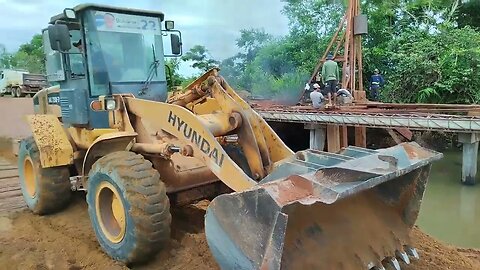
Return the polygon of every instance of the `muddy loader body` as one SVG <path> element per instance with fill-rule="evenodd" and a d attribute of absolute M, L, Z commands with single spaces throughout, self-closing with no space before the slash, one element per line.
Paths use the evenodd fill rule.
<path fill-rule="evenodd" d="M 34 135 L 20 144 L 19 165 L 23 195 L 30 209 L 37 214 L 48 214 L 67 206 L 71 191 L 86 191 L 89 214 L 97 239 L 104 251 L 114 259 L 127 263 L 147 261 L 169 241 L 171 221 L 170 205 L 187 204 L 204 198 L 213 199 L 206 212 L 205 227 L 208 244 L 221 269 L 379 269 L 386 265 L 400 266 L 395 257 L 409 264 L 409 257 L 417 257 L 409 238 L 409 232 L 415 222 L 429 173 L 430 163 L 442 155 L 411 143 L 374 151 L 350 146 L 337 154 L 309 150 L 293 153 L 274 131 L 228 84 L 214 68 L 189 85 L 184 91 L 167 98 L 162 37 L 170 35 L 173 55 L 181 55 L 179 32 L 172 30 L 174 22 L 165 22 L 165 29 L 160 28 L 164 17 L 162 13 L 94 5 L 81 5 L 52 18 L 52 24 L 44 33 L 45 49 L 60 60 L 61 65 L 48 74 L 59 86 L 42 90 L 34 96 L 35 114 L 26 117 Z M 103 61 L 98 61 L 99 51 L 114 53 L 117 58 L 103 57 Z M 77 38 L 74 44 L 82 49 L 78 52 L 72 51 L 71 42 Z"/>

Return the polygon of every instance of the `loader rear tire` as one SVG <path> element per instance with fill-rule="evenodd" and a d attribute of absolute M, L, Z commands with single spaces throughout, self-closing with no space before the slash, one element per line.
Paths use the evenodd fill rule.
<path fill-rule="evenodd" d="M 72 191 L 69 179 L 70 174 L 68 167 L 63 167 L 41 168 L 40 156 L 38 148 L 33 137 L 29 138 L 22 140 L 19 147 L 18 160 L 19 175 L 22 194 L 25 201 L 29 209 L 35 213 L 41 215 L 53 213 L 67 206 L 70 200 Z"/>
<path fill-rule="evenodd" d="M 128 264 L 143 262 L 152 258 L 168 241 L 170 237 L 171 214 L 169 201 L 164 183 L 160 181 L 159 172 L 152 168 L 152 164 L 140 155 L 130 152 L 122 151 L 109 154 L 96 161 L 89 174 L 87 199 L 89 216 L 98 241 L 105 252 L 114 259 Z"/>

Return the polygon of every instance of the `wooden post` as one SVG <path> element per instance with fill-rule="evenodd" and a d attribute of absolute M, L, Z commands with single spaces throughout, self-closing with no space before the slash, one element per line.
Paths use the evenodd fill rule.
<path fill-rule="evenodd" d="M 340 147 L 343 148 L 347 147 L 348 145 L 348 127 L 346 125 L 342 125 L 340 128 Z"/>
<path fill-rule="evenodd" d="M 340 151 L 341 150 L 340 143 L 340 130 L 338 125 L 327 125 L 327 146 L 328 152 L 336 153 Z"/>
<path fill-rule="evenodd" d="M 355 127 L 355 146 L 360 147 L 366 148 L 366 129 L 367 128 L 358 126 L 359 127 Z"/>
<path fill-rule="evenodd" d="M 304 128 L 310 130 L 310 135 L 309 148 L 315 150 L 324 151 L 325 147 L 326 135 L 326 131 L 324 126 L 313 124 L 306 124 Z"/>

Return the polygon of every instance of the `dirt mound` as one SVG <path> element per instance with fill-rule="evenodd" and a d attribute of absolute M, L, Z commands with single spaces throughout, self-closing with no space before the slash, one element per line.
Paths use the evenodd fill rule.
<path fill-rule="evenodd" d="M 402 269 L 413 270 L 438 270 L 442 269 L 463 270 L 473 270 L 480 269 L 480 250 L 470 249 L 462 249 L 443 244 L 422 232 L 417 228 L 414 229 L 411 236 L 415 241 L 415 246 L 417 247 L 421 259 L 414 264 Z"/>
<path fill-rule="evenodd" d="M 36 216 L 26 211 L 6 216 L 0 216 L 0 265 L 8 265 L 10 269 L 129 269 L 125 266 L 113 261 L 103 253 L 97 243 L 89 221 L 86 204 L 82 195 L 78 194 L 71 205 L 63 212 L 53 215 L 44 217 Z M 154 258 L 149 264 L 140 266 L 133 266 L 134 269 L 219 269 L 208 249 L 203 228 L 203 219 L 208 202 L 201 202 L 197 204 L 173 210 L 173 224 L 172 239 L 168 247 Z M 409 270 L 425 270 L 450 269 L 467 270 L 480 269 L 480 251 L 467 249 L 457 249 L 442 244 L 416 229 L 411 233 L 420 252 L 421 260 L 410 266 L 401 268 Z"/>

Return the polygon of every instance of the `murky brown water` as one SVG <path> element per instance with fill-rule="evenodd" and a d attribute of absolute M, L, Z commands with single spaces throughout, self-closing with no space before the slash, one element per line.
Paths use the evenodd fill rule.
<path fill-rule="evenodd" d="M 462 153 L 459 151 L 451 151 L 444 153 L 444 158 L 433 165 L 432 170 L 427 189 L 422 205 L 420 215 L 417 224 L 424 231 L 444 242 L 464 247 L 480 248 L 480 175 L 477 175 L 477 186 L 465 186 L 461 184 L 461 169 Z"/>

